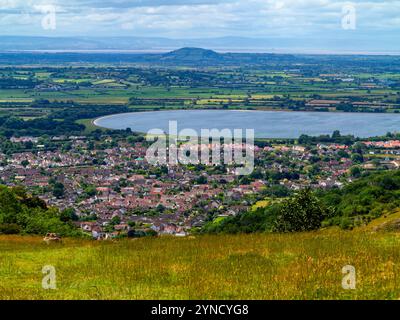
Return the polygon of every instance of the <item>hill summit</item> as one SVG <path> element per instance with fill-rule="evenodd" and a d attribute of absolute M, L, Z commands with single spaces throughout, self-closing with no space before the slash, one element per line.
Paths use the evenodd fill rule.
<path fill-rule="evenodd" d="M 167 53 L 163 55 L 163 60 L 174 60 L 187 62 L 194 61 L 192 62 L 205 61 L 218 61 L 223 59 L 222 55 L 214 51 L 200 48 L 194 48 L 186 47 Z"/>

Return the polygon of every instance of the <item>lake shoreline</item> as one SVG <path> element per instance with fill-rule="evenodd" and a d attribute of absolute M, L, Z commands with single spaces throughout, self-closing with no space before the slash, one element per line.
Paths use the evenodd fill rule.
<path fill-rule="evenodd" d="M 191 128 L 195 130 L 220 128 L 229 129 L 255 129 L 257 138 L 274 139 L 295 139 L 304 134 L 314 136 L 331 134 L 337 130 L 343 134 L 363 138 L 381 136 L 389 132 L 396 133 L 400 128 L 400 115 L 388 113 L 335 112 L 289 111 L 242 110 L 198 109 L 192 110 L 179 109 L 175 110 L 166 110 L 129 112 L 109 115 L 93 119 L 92 124 L 99 128 L 115 130 L 123 130 L 130 127 L 134 132 L 147 132 L 153 128 L 163 126 L 162 130 L 166 129 L 165 124 L 175 120 L 185 128 Z M 168 118 L 172 114 L 175 118 Z M 254 116 L 255 112 L 260 115 Z"/>
<path fill-rule="evenodd" d="M 324 113 L 331 114 L 366 114 L 383 115 L 387 115 L 391 114 L 396 115 L 396 113 L 385 113 L 363 112 L 355 112 L 333 111 L 299 111 L 283 109 L 262 109 L 258 110 L 236 109 L 189 109 L 166 109 L 164 110 L 157 110 L 139 111 L 135 111 L 115 114 L 103 116 L 96 118 L 92 120 L 92 124 L 101 128 L 105 128 L 96 124 L 96 121 L 106 118 L 118 115 L 137 114 L 143 113 L 160 112 L 188 111 L 217 111 L 248 112 L 278 112 L 297 113 L 301 113 L 308 112 L 306 113 L 326 114 Z"/>

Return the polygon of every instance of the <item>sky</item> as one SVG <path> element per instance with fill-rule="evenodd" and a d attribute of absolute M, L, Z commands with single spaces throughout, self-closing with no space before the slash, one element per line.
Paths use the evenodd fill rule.
<path fill-rule="evenodd" d="M 338 0 L 164 0 L 0 0 L 0 35 L 51 36 L 120 36 L 186 38 L 210 38 L 235 36 L 257 38 L 285 38 L 308 39 L 330 38 L 345 41 L 361 40 L 371 43 L 371 48 L 377 39 L 381 45 L 389 45 L 400 40 L 400 0 L 355 0 L 351 2 Z"/>

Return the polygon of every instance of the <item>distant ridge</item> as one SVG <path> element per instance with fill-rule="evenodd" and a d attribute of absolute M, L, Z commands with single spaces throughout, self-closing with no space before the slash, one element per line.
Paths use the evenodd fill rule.
<path fill-rule="evenodd" d="M 209 61 L 210 62 L 217 62 L 223 60 L 223 55 L 219 54 L 212 50 L 203 49 L 201 48 L 186 47 L 164 54 L 161 60 L 167 61 L 171 61 L 190 62 L 195 61 L 199 62 L 200 61 L 205 62 Z"/>
<path fill-rule="evenodd" d="M 8 36 L 0 35 L 0 52 L 13 51 L 64 51 L 132 51 L 152 53 L 163 53 L 181 48 L 189 49 L 202 48 L 212 49 L 220 53 L 224 52 L 249 53 L 287 53 L 291 54 L 336 53 L 348 53 L 353 54 L 358 52 L 362 54 L 366 53 L 377 54 L 387 53 L 393 54 L 400 53 L 400 36 L 395 39 L 391 37 L 389 43 L 384 36 L 375 39 L 373 50 L 370 41 L 362 38 L 357 40 L 347 41 L 344 37 L 330 38 L 315 37 L 311 38 L 282 38 L 278 37 L 262 38 L 230 37 L 187 39 L 175 39 L 159 37 L 150 37 L 124 36 L 118 37 L 84 36 L 64 37 L 56 36 L 52 37 L 38 36 Z"/>
<path fill-rule="evenodd" d="M 355 65 L 365 65 L 365 56 L 355 56 L 349 55 L 337 56 L 299 55 L 267 53 L 219 53 L 209 49 L 204 49 L 193 47 L 184 47 L 184 48 L 172 51 L 168 53 L 129 53 L 113 52 L 107 53 L 73 52 L 24 52 L 20 51 L 4 52 L 0 53 L 0 65 L 39 64 L 55 64 L 64 65 L 72 63 L 82 64 L 83 63 L 100 63 L 121 64 L 128 63 L 153 66 L 184 66 L 197 68 L 206 67 L 238 66 L 243 67 L 256 65 L 266 67 L 272 64 L 279 64 L 287 68 L 296 68 L 295 65 L 301 65 L 313 63 L 321 63 L 322 60 L 328 66 L 330 62 Z M 400 55 L 396 59 L 386 56 L 375 56 L 371 62 L 383 66 L 390 62 L 396 71 L 400 61 Z"/>
<path fill-rule="evenodd" d="M 294 58 L 292 55 L 286 55 L 246 53 L 219 53 L 212 50 L 193 47 L 185 47 L 166 53 L 125 53 L 113 52 L 106 53 L 74 52 L 33 52 L 29 51 L 25 52 L 20 51 L 6 52 L 0 53 L 0 64 L 59 64 L 88 62 L 93 63 L 135 63 L 144 65 L 204 67 L 215 66 L 262 65 L 276 61 L 283 63 L 292 63 Z"/>

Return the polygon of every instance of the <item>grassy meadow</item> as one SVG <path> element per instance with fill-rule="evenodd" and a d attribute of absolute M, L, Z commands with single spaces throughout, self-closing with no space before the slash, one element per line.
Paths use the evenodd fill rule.
<path fill-rule="evenodd" d="M 164 237 L 102 242 L 74 239 L 64 239 L 62 243 L 45 244 L 40 237 L 20 236 L 0 236 L 0 299 L 302 299 L 400 299 L 400 235 L 395 233 L 375 232 L 365 229 L 356 231 L 331 230 L 300 234 L 269 234 L 200 236 L 184 238 Z M 56 270 L 57 290 L 42 290 L 42 268 L 46 265 L 53 265 Z M 344 290 L 341 285 L 343 276 L 342 269 L 346 265 L 355 266 L 357 273 L 357 285 L 355 290 Z"/>

